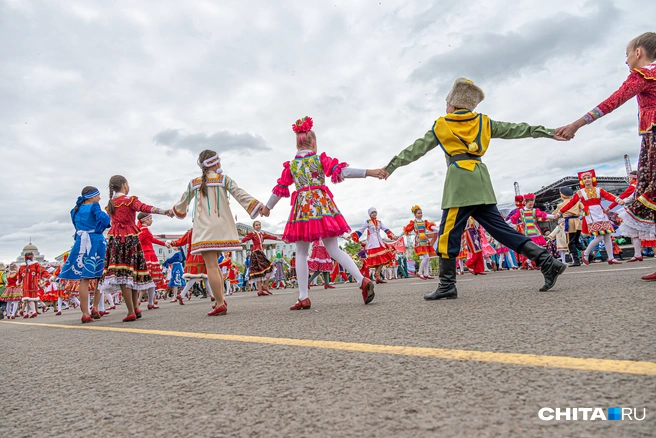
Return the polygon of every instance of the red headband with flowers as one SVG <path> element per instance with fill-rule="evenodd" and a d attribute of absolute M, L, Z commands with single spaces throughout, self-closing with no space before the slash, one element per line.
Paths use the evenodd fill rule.
<path fill-rule="evenodd" d="M 313 125 L 313 121 L 311 117 L 306 116 L 298 120 L 292 125 L 292 129 L 297 135 L 301 133 L 307 133 L 312 129 Z"/>

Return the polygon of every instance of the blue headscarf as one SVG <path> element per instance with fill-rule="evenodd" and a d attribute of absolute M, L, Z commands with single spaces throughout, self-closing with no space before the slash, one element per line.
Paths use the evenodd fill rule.
<path fill-rule="evenodd" d="M 92 198 L 101 194 L 97 188 L 96 190 L 89 192 L 78 197 L 76 203 L 76 207 L 79 207 L 84 201 Z"/>

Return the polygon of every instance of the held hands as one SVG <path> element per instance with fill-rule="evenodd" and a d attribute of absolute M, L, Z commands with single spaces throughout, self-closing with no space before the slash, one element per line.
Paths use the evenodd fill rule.
<path fill-rule="evenodd" d="M 269 217 L 270 213 L 270 209 L 265 205 L 260 210 L 260 216 L 265 217 Z"/>
<path fill-rule="evenodd" d="M 586 124 L 584 119 L 578 119 L 578 120 L 568 125 L 566 125 L 556 129 L 555 132 L 554 139 L 561 141 L 564 141 L 560 139 L 570 140 L 573 138 L 578 130 L 579 129 Z"/>
<path fill-rule="evenodd" d="M 172 218 L 175 216 L 173 210 L 171 209 L 169 209 L 165 211 L 164 214 L 169 217 Z"/>
<path fill-rule="evenodd" d="M 366 172 L 366 176 L 369 177 L 374 177 L 380 179 L 387 179 L 390 175 L 385 169 L 381 168 L 379 169 L 367 169 Z"/>
<path fill-rule="evenodd" d="M 170 249 L 172 245 L 171 245 L 170 241 L 166 241 L 165 243 L 167 248 Z"/>

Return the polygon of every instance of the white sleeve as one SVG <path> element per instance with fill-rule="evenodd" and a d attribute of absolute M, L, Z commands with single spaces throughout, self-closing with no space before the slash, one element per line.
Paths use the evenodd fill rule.
<path fill-rule="evenodd" d="M 366 176 L 366 169 L 358 169 L 356 168 L 344 167 L 341 172 L 341 176 L 346 179 L 347 178 L 365 178 Z"/>
<path fill-rule="evenodd" d="M 272 194 L 266 204 L 266 205 L 269 209 L 273 209 L 278 202 L 278 201 L 282 198 L 274 194 Z"/>

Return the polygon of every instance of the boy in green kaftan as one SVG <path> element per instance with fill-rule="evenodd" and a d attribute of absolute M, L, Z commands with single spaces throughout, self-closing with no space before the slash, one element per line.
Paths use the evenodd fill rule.
<path fill-rule="evenodd" d="M 440 258 L 440 284 L 436 291 L 423 297 L 428 301 L 444 298 L 457 298 L 456 281 L 456 258 L 460 251 L 461 237 L 468 219 L 471 215 L 498 241 L 535 262 L 541 268 L 545 282 L 539 291 L 547 291 L 555 285 L 557 277 L 565 271 L 566 265 L 556 260 L 543 248 L 539 247 L 505 223 L 496 206 L 497 202 L 487 168 L 480 158 L 487 152 L 491 138 L 511 139 L 544 137 L 565 140 L 554 135 L 554 130 L 522 123 L 518 124 L 495 121 L 483 114 L 473 112 L 475 108 L 484 98 L 484 92 L 469 79 L 458 78 L 447 98 L 447 115 L 437 119 L 431 130 L 392 159 L 384 169 L 390 175 L 398 168 L 414 162 L 438 146 L 444 151 L 448 165 L 442 200 L 443 215 L 441 221 L 437 251 Z"/>

